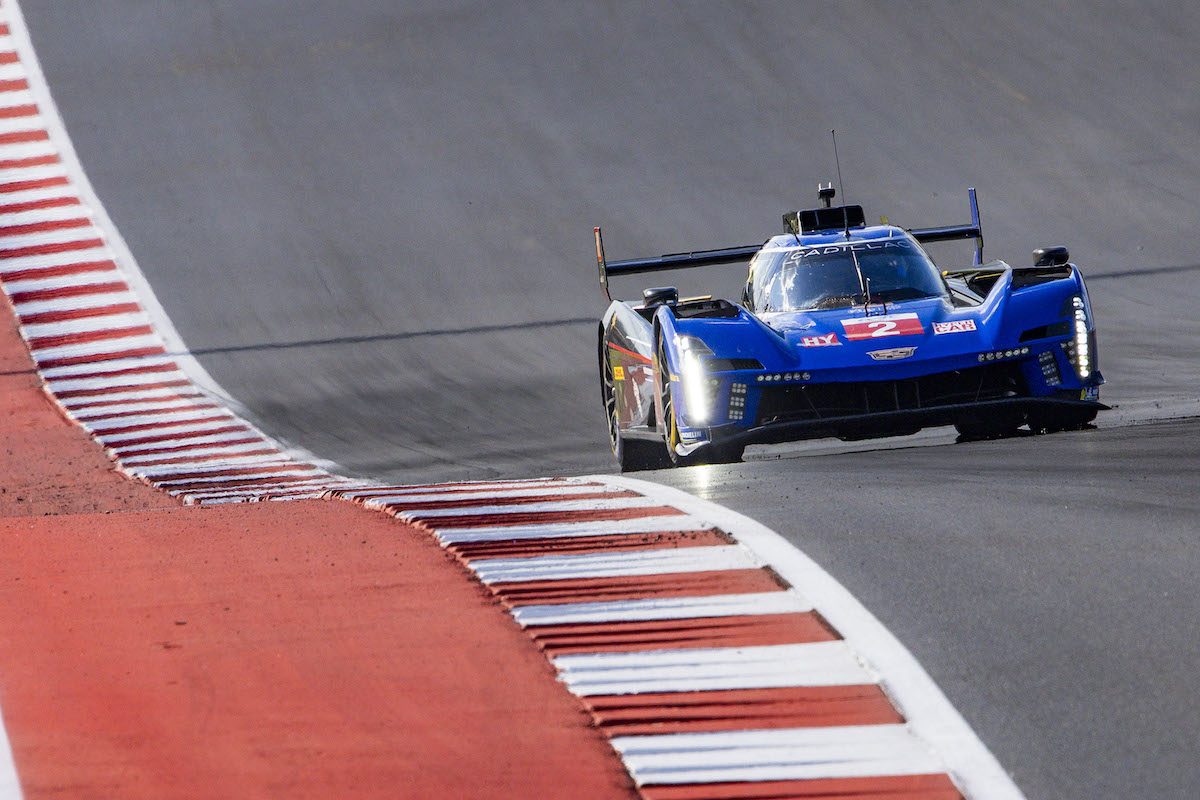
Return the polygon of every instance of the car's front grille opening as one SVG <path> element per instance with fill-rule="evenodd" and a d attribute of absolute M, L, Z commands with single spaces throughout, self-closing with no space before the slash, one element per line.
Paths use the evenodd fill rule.
<path fill-rule="evenodd" d="M 813 420 L 893 411 L 916 410 L 937 406 L 1008 398 L 1028 394 L 1018 363 L 1008 362 L 988 365 L 900 380 L 852 382 L 763 387 L 756 421 L 761 425 L 779 422 Z"/>

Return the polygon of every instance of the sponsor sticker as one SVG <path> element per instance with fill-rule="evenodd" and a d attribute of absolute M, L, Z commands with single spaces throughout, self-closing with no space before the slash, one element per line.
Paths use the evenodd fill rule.
<path fill-rule="evenodd" d="M 613 366 L 613 377 L 615 381 L 623 381 L 625 378 L 625 374 L 623 366 Z"/>
<path fill-rule="evenodd" d="M 1088 401 L 1099 401 L 1099 387 L 1093 386 L 1091 387 L 1086 387 L 1081 390 L 1080 399 Z"/>
<path fill-rule="evenodd" d="M 933 328 L 935 335 L 977 331 L 975 320 L 970 319 L 942 322 L 933 322 Z"/>
<path fill-rule="evenodd" d="M 826 335 L 822 335 L 806 336 L 801 338 L 801 346 L 806 347 L 814 347 L 840 345 L 841 343 L 834 331 Z"/>
<path fill-rule="evenodd" d="M 924 333 L 924 328 L 917 314 L 912 313 L 848 319 L 841 320 L 846 336 L 848 340 L 858 340 L 901 335 L 919 335 Z"/>

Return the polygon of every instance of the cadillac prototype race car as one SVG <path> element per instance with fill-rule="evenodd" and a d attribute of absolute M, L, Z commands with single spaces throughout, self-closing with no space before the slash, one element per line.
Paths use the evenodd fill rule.
<path fill-rule="evenodd" d="M 975 189 L 968 189 L 971 224 L 908 230 L 888 224 L 866 226 L 862 206 L 832 206 L 833 187 L 820 186 L 823 207 L 784 214 L 785 233 L 758 245 L 607 262 L 600 227 L 594 230 L 600 282 L 608 299 L 610 276 L 749 261 L 749 274 L 739 303 L 708 297 L 681 299 L 674 287 L 645 289 L 641 304 L 612 301 L 599 328 L 599 370 L 612 450 L 623 471 L 740 460 L 746 445 L 831 436 L 847 440 L 912 434 L 927 426 L 953 425 L 967 440 L 1012 435 L 1022 424 L 1037 432 L 1081 428 L 1102 410 L 1095 327 L 1087 289 L 1065 246 L 1035 249 L 1033 266 L 1012 267 L 1001 261 L 982 262 L 982 237 Z M 975 239 L 975 259 L 971 267 L 940 270 L 928 255 L 922 243 Z"/>

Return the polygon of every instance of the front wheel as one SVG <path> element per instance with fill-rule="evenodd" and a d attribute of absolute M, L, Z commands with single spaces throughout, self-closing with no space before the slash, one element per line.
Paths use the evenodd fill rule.
<path fill-rule="evenodd" d="M 630 439 L 621 435 L 618 408 L 618 386 L 613 374 L 612 365 L 605 353 L 601 350 L 601 366 L 602 396 L 608 421 L 608 430 L 611 449 L 621 472 L 661 469 L 672 466 L 663 447 L 659 442 Z"/>

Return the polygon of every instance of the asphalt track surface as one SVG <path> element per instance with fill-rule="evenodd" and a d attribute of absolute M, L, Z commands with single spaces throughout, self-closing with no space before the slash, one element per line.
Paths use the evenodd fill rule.
<path fill-rule="evenodd" d="M 209 372 L 270 431 L 364 475 L 405 481 L 610 470 L 596 388 L 594 324 L 604 306 L 594 282 L 589 226 L 603 224 L 611 258 L 753 243 L 776 231 L 780 212 L 812 202 L 816 182 L 834 176 L 828 130 L 837 127 L 848 199 L 905 226 L 952 224 L 966 219 L 965 186 L 979 187 L 988 255 L 1022 264 L 1034 246 L 1066 243 L 1088 278 L 1099 321 L 1106 400 L 1117 405 L 1095 431 L 960 445 L 942 433 L 866 446 L 818 445 L 756 452 L 746 464 L 651 475 L 749 514 L 794 540 L 858 595 L 914 652 L 1030 797 L 1191 797 L 1200 780 L 1193 744 L 1199 726 L 1196 574 L 1200 565 L 1200 428 L 1193 422 L 1138 424 L 1200 414 L 1200 251 L 1196 238 L 1200 119 L 1200 7 L 1190 4 L 1079 3 L 678 5 L 325 2 L 164 3 L 23 1 L 45 73 L 90 177 L 177 327 Z M 680 287 L 733 295 L 741 276 L 736 268 L 678 277 Z M 969 255 L 950 248 L 934 253 L 948 265 Z"/>

